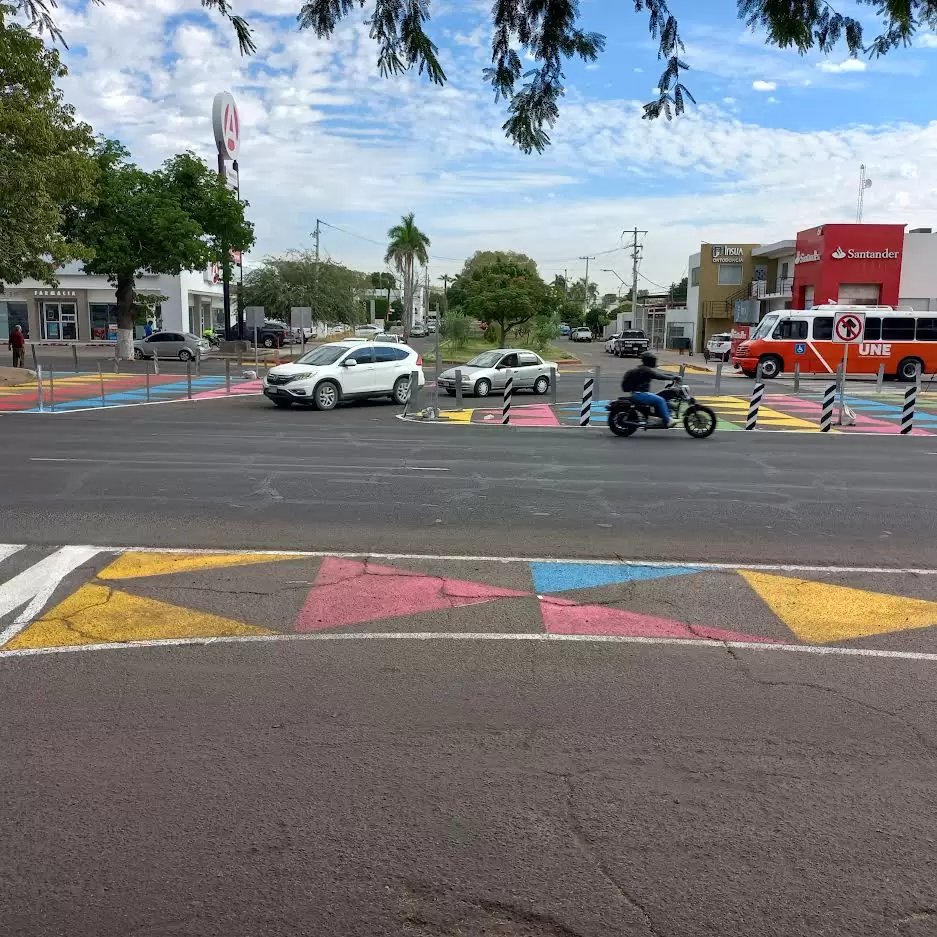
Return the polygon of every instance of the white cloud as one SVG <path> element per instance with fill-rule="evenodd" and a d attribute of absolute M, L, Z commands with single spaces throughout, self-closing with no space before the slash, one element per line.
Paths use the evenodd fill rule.
<path fill-rule="evenodd" d="M 776 82 L 761 80 L 756 80 L 752 82 L 752 89 L 759 92 L 770 92 L 776 90 L 777 86 Z"/>
<path fill-rule="evenodd" d="M 432 237 L 432 276 L 459 269 L 460 259 L 481 248 L 512 248 L 534 255 L 546 277 L 564 269 L 581 276 L 580 256 L 619 247 L 623 218 L 648 228 L 643 273 L 663 284 L 680 277 L 687 257 L 703 241 L 774 241 L 815 223 L 853 218 L 856 168 L 864 160 L 876 182 L 865 200 L 867 220 L 926 224 L 937 215 L 937 186 L 930 168 L 937 162 L 937 124 L 858 125 L 859 113 L 830 117 L 827 131 L 798 132 L 747 123 L 733 112 L 734 98 L 696 108 L 671 123 L 644 121 L 639 101 L 589 99 L 570 88 L 546 154 L 526 157 L 507 144 L 500 128 L 505 114 L 478 81 L 475 55 L 486 58 L 485 34 L 464 30 L 465 41 L 440 46 L 450 85 L 437 89 L 413 74 L 389 82 L 376 76 L 376 51 L 366 26 L 352 18 L 328 43 L 257 16 L 252 21 L 260 53 L 242 59 L 228 29 L 208 14 L 192 13 L 190 0 L 154 0 L 143 10 L 132 0 L 108 0 L 107 6 L 60 7 L 62 25 L 73 51 L 63 55 L 72 72 L 63 84 L 68 98 L 97 131 L 122 139 L 146 168 L 187 147 L 213 160 L 210 115 L 213 93 L 228 87 L 237 97 L 243 124 L 242 184 L 259 237 L 252 258 L 309 244 L 316 217 L 362 235 L 364 240 L 324 228 L 323 247 L 333 259 L 367 270 L 382 268 L 384 232 L 406 211 L 415 210 L 418 223 Z M 625 270 L 625 252 L 608 255 L 602 266 Z M 801 81 L 771 67 L 784 86 Z M 778 84 L 757 79 L 753 88 L 771 92 Z M 615 287 L 609 275 L 599 274 L 602 289 Z M 810 64 L 804 65 L 819 81 L 828 81 Z"/>
<path fill-rule="evenodd" d="M 937 48 L 937 35 L 930 33 L 924 33 L 913 38 L 914 45 L 926 48 Z"/>
<path fill-rule="evenodd" d="M 779 103 L 779 99 L 773 96 L 772 96 L 767 99 L 768 103 Z"/>
<path fill-rule="evenodd" d="M 867 66 L 865 62 L 856 58 L 848 58 L 843 61 L 838 63 L 827 61 L 820 62 L 817 66 L 823 72 L 831 73 L 862 72 L 866 70 Z"/>
<path fill-rule="evenodd" d="M 636 67 L 632 69 L 634 73 L 643 73 L 643 68 L 637 67 Z"/>

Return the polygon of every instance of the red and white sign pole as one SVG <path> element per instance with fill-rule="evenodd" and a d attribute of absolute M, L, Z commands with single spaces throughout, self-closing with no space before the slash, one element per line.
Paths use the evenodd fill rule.
<path fill-rule="evenodd" d="M 843 344 L 844 350 L 840 376 L 840 406 L 838 424 L 843 425 L 850 419 L 849 425 L 853 425 L 855 421 L 854 416 L 846 404 L 845 397 L 848 362 L 848 351 L 850 345 L 857 345 L 861 343 L 864 335 L 865 313 L 848 310 L 837 312 L 834 316 L 832 342 Z"/>
<path fill-rule="evenodd" d="M 240 145 L 240 122 L 236 104 L 232 95 L 225 91 L 215 95 L 212 111 L 213 130 L 218 153 L 218 172 L 222 179 L 227 180 L 227 161 L 233 161 L 236 171 Z M 227 255 L 227 247 L 222 244 L 222 272 L 223 300 L 226 336 L 230 339 L 231 325 L 230 274 L 230 259 Z M 243 313 L 239 303 L 238 314 L 239 336 L 241 331 Z M 238 174 L 238 198 L 239 196 L 239 172 Z"/>

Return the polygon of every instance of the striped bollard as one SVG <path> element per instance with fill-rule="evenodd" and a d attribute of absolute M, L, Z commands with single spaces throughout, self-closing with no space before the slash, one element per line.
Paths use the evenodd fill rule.
<path fill-rule="evenodd" d="M 588 426 L 590 422 L 594 383 L 594 378 L 590 373 L 584 380 L 580 417 L 580 426 Z"/>
<path fill-rule="evenodd" d="M 913 427 L 914 414 L 918 390 L 917 385 L 912 385 L 906 389 L 904 399 L 900 427 L 900 434 L 905 435 L 911 434 Z"/>
<path fill-rule="evenodd" d="M 756 430 L 758 413 L 765 389 L 765 383 L 759 382 L 754 385 L 750 401 L 750 404 L 745 426 L 745 430 Z"/>
<path fill-rule="evenodd" d="M 830 432 L 832 424 L 836 392 L 837 389 L 836 384 L 831 384 L 826 387 L 823 396 L 820 423 L 820 432 Z"/>
<path fill-rule="evenodd" d="M 510 424 L 511 401 L 513 390 L 513 375 L 509 372 L 506 376 L 506 380 L 503 397 L 502 419 L 501 421 L 502 425 L 506 425 Z"/>

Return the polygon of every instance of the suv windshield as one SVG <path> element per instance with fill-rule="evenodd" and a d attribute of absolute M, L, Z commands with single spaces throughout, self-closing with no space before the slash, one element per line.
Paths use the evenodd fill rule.
<path fill-rule="evenodd" d="M 621 338 L 632 339 L 643 339 L 646 337 L 643 331 L 637 330 L 627 330 L 621 333 Z"/>
<path fill-rule="evenodd" d="M 750 339 L 755 339 L 762 338 L 769 334 L 779 317 L 778 315 L 770 315 L 765 317 L 754 332 L 750 335 Z"/>
<path fill-rule="evenodd" d="M 490 351 L 479 354 L 466 363 L 468 366 L 483 367 L 494 367 L 500 360 L 502 353 L 497 351 Z"/>
<path fill-rule="evenodd" d="M 304 355 L 297 360 L 297 364 L 314 365 L 322 366 L 336 363 L 349 349 L 348 346 L 340 344 L 331 344 L 318 347 Z"/>

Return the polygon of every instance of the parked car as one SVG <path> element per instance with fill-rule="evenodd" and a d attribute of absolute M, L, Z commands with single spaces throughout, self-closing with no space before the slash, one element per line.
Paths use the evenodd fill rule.
<path fill-rule="evenodd" d="M 616 342 L 613 353 L 619 357 L 638 357 L 649 349 L 649 342 L 644 331 L 632 329 L 622 331 Z"/>
<path fill-rule="evenodd" d="M 572 330 L 569 337 L 572 342 L 593 342 L 593 335 L 590 329 L 586 327 L 579 327 Z"/>
<path fill-rule="evenodd" d="M 375 325 L 361 325 L 356 327 L 354 333 L 356 337 L 360 337 L 369 338 L 379 333 L 383 330 Z"/>
<path fill-rule="evenodd" d="M 437 330 L 437 323 L 434 321 L 429 321 L 426 325 L 427 332 L 430 334 L 435 334 Z"/>
<path fill-rule="evenodd" d="M 429 329 L 423 323 L 414 323 L 410 331 L 410 337 L 426 337 L 429 333 Z"/>
<path fill-rule="evenodd" d="M 282 322 L 270 319 L 257 329 L 257 338 L 258 344 L 266 348 L 281 347 L 288 342 L 291 335 L 291 329 Z M 245 341 L 254 342 L 255 332 L 254 328 L 244 323 L 243 327 L 239 332 L 236 324 L 233 329 L 233 337 Z"/>
<path fill-rule="evenodd" d="M 502 348 L 484 352 L 476 356 L 460 367 L 463 392 L 484 398 L 494 391 L 503 392 L 508 372 L 513 375 L 513 386 L 514 390 L 527 389 L 541 395 L 549 392 L 551 369 L 558 366 L 553 362 L 545 360 L 533 352 L 521 349 Z M 456 395 L 456 368 L 450 368 L 440 374 L 437 385 L 451 395 Z"/>
<path fill-rule="evenodd" d="M 380 332 L 375 334 L 371 339 L 372 341 L 386 343 L 404 344 L 403 337 L 393 333 Z"/>
<path fill-rule="evenodd" d="M 621 332 L 612 335 L 605 341 L 604 346 L 604 350 L 606 353 L 613 354 L 614 350 L 615 343 L 621 335 Z"/>
<path fill-rule="evenodd" d="M 188 333 L 161 331 L 134 342 L 134 358 L 139 360 L 146 358 L 177 358 L 183 361 L 192 361 L 198 356 L 205 356 L 210 353 L 211 347 L 207 338 Z"/>
<path fill-rule="evenodd" d="M 571 330 L 569 325 L 565 323 L 561 323 L 559 326 L 559 334 L 562 336 L 569 336 Z"/>
<path fill-rule="evenodd" d="M 278 408 L 287 408 L 295 403 L 321 410 L 331 410 L 342 400 L 390 396 L 395 403 L 404 405 L 410 397 L 410 373 L 417 370 L 419 387 L 425 386 L 425 379 L 422 369 L 422 359 L 415 350 L 405 345 L 393 345 L 357 339 L 327 343 L 308 352 L 295 362 L 274 367 L 264 377 L 263 392 Z"/>
<path fill-rule="evenodd" d="M 704 349 L 704 358 L 707 362 L 712 359 L 728 362 L 731 355 L 732 337 L 731 333 L 719 333 L 710 337 Z"/>

